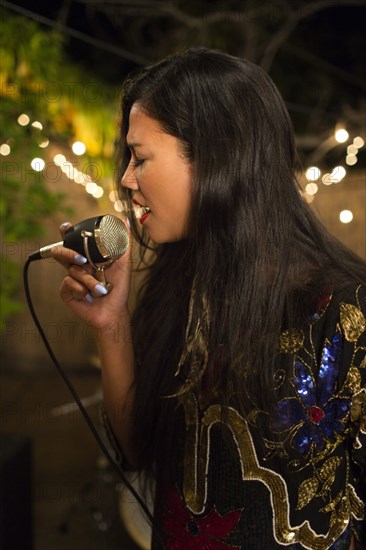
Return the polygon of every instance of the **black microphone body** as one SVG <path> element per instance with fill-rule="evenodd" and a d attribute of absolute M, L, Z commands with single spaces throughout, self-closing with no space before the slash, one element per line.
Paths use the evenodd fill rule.
<path fill-rule="evenodd" d="M 98 264 L 117 259 L 124 254 L 128 247 L 129 241 L 128 231 L 122 220 L 112 215 L 103 215 L 91 218 L 80 222 L 66 231 L 63 241 L 55 243 L 45 246 L 29 255 L 29 261 L 44 259 L 50 257 L 53 249 L 60 246 L 68 248 L 86 257 L 90 263 Z"/>

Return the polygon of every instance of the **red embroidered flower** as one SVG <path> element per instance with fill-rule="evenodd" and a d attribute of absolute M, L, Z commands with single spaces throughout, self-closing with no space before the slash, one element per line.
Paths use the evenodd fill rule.
<path fill-rule="evenodd" d="M 319 424 L 324 417 L 325 415 L 324 411 L 322 409 L 315 405 L 314 405 L 309 408 L 308 413 L 307 413 L 310 420 L 315 424 Z"/>
<path fill-rule="evenodd" d="M 199 518 L 190 513 L 177 491 L 171 490 L 167 496 L 166 506 L 163 518 L 163 526 L 164 530 L 169 536 L 166 548 L 168 550 L 239 550 L 239 546 L 232 546 L 225 543 L 225 540 L 230 534 L 236 526 L 240 518 L 241 510 L 236 510 L 221 516 L 214 507 L 206 516 Z"/>

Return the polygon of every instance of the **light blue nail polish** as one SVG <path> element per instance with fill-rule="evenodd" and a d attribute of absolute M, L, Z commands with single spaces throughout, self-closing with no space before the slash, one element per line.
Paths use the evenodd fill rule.
<path fill-rule="evenodd" d="M 85 296 L 85 298 L 89 303 L 93 303 L 93 298 L 88 292 Z"/>
<path fill-rule="evenodd" d="M 80 265 L 84 265 L 83 264 L 87 263 L 87 259 L 83 256 L 79 254 L 76 254 L 74 257 L 75 264 L 76 263 Z"/>
<path fill-rule="evenodd" d="M 95 287 L 95 292 L 96 292 L 101 295 L 105 295 L 109 292 L 108 291 L 102 284 L 97 284 Z"/>

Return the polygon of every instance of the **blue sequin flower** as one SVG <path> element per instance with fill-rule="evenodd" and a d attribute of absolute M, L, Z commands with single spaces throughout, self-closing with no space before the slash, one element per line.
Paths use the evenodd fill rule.
<path fill-rule="evenodd" d="M 299 360 L 295 360 L 293 383 L 297 397 L 283 399 L 279 402 L 277 414 L 272 426 L 275 431 L 287 430 L 291 428 L 296 428 L 291 442 L 303 455 L 307 455 L 313 447 L 314 452 L 319 452 L 324 449 L 327 442 L 334 443 L 338 434 L 344 430 L 343 422 L 349 410 L 351 397 L 336 397 L 338 375 L 342 344 L 341 335 L 337 332 L 332 339 L 323 349 L 317 384 L 316 384 L 311 371 L 306 365 Z"/>

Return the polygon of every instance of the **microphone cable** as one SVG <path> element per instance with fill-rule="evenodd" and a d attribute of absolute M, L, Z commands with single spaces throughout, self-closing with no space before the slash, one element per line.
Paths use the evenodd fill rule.
<path fill-rule="evenodd" d="M 158 537 L 161 545 L 161 549 L 164 550 L 161 535 L 154 525 L 154 518 L 144 501 L 129 481 L 121 467 L 116 462 L 111 455 L 99 434 L 94 424 L 86 410 L 71 382 L 56 357 L 47 338 L 42 326 L 35 311 L 30 294 L 28 276 L 29 266 L 33 259 L 29 256 L 24 264 L 23 277 L 26 300 L 32 317 L 48 353 L 83 416 L 98 445 L 124 484 L 139 504 L 151 525 L 155 527 L 154 535 Z"/>

